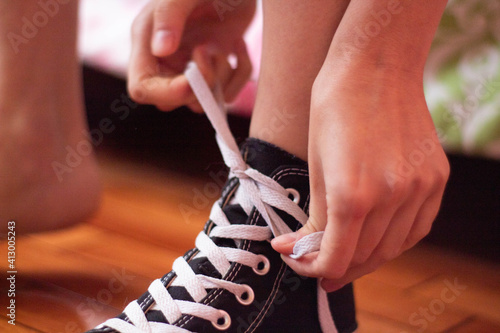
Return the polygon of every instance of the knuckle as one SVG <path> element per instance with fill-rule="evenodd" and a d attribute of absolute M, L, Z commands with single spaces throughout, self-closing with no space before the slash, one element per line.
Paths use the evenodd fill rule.
<path fill-rule="evenodd" d="M 427 225 L 419 227 L 417 230 L 413 231 L 408 235 L 407 239 L 408 243 L 412 244 L 412 245 L 416 244 L 426 236 L 430 233 L 431 227 L 431 223 L 427 224 Z"/>
<path fill-rule="evenodd" d="M 308 220 L 306 224 L 299 231 L 303 234 L 307 234 L 325 230 L 326 225 L 327 221 L 324 218 L 311 215 L 310 215 Z"/>
<path fill-rule="evenodd" d="M 415 192 L 429 192 L 434 186 L 434 184 L 433 177 L 428 176 L 424 175 L 420 175 L 411 180 L 411 189 Z"/>
<path fill-rule="evenodd" d="M 422 227 L 419 233 L 418 231 L 416 235 L 417 241 L 417 242 L 424 238 L 425 237 L 430 233 L 432 225 L 432 221 L 430 222 L 425 224 L 423 228 Z"/>
<path fill-rule="evenodd" d="M 411 181 L 411 187 L 410 185 L 411 190 L 415 192 L 417 191 L 421 193 L 428 192 L 430 192 L 435 186 L 435 173 L 422 173 L 418 175 Z"/>
<path fill-rule="evenodd" d="M 449 175 L 450 171 L 450 164 L 447 156 L 443 149 L 442 150 L 441 148 L 440 153 L 439 163 L 441 171 L 446 175 Z"/>
<path fill-rule="evenodd" d="M 433 174 L 433 182 L 434 188 L 436 188 L 443 189 L 446 184 L 449 178 L 450 174 L 450 165 L 448 160 L 446 156 L 443 151 L 442 156 L 443 157 L 439 159 L 436 164 L 434 173 Z"/>
<path fill-rule="evenodd" d="M 325 80 L 324 75 L 318 75 L 315 79 L 312 86 L 311 91 L 311 108 L 319 110 L 329 110 L 331 107 L 331 99 L 329 98 L 329 94 L 324 94 L 324 87 L 329 85 L 329 80 Z"/>
<path fill-rule="evenodd" d="M 363 273 L 363 275 L 365 275 L 375 272 L 382 264 L 382 263 L 380 264 L 373 264 L 369 266 L 368 265 Z"/>
<path fill-rule="evenodd" d="M 356 266 L 359 265 L 363 264 L 366 262 L 367 262 L 371 255 L 372 251 L 368 251 L 365 249 L 361 250 L 358 250 L 358 251 L 355 255 L 352 260 L 352 264 Z"/>
<path fill-rule="evenodd" d="M 419 174 L 414 177 L 410 180 L 408 188 L 410 188 L 414 190 L 414 191 L 423 189 L 425 186 L 425 184 L 426 182 L 424 178 L 425 176 L 421 174 Z"/>
<path fill-rule="evenodd" d="M 339 192 L 343 194 L 335 195 L 335 198 L 329 198 L 327 194 L 327 201 L 332 204 L 328 204 L 329 216 L 333 216 L 339 218 L 360 218 L 367 215 L 371 207 L 372 202 L 371 198 L 367 195 L 358 191 L 350 191 L 342 193 L 342 191 Z"/>
<path fill-rule="evenodd" d="M 317 218 L 311 217 L 310 217 L 307 223 L 300 229 L 301 231 L 301 233 L 306 234 L 314 233 L 318 231 L 322 230 L 321 225 L 322 225 Z"/>
<path fill-rule="evenodd" d="M 155 14 L 155 18 L 157 27 L 164 28 L 169 22 L 169 20 L 172 16 L 174 12 L 176 17 L 187 17 L 189 13 L 186 4 L 186 0 L 159 0 L 154 10 Z"/>
<path fill-rule="evenodd" d="M 399 249 L 398 249 L 391 247 L 387 247 L 385 248 L 381 248 L 378 252 L 375 258 L 374 262 L 376 266 L 379 266 L 386 262 L 387 262 L 395 258 L 399 255 Z"/>
<path fill-rule="evenodd" d="M 391 190 L 390 188 L 391 192 L 387 197 L 390 201 L 401 198 L 407 193 L 409 187 L 407 182 L 401 181 L 393 184 Z"/>
<path fill-rule="evenodd" d="M 440 169 L 440 172 L 438 172 L 436 182 L 440 185 L 444 186 L 447 182 L 449 178 L 450 174 L 450 166 L 448 160 L 446 160 L 444 164 Z"/>
<path fill-rule="evenodd" d="M 449 162 L 447 158 L 446 157 L 443 168 L 443 173 L 442 173 L 446 181 L 448 180 L 451 172 L 451 167 Z"/>
<path fill-rule="evenodd" d="M 347 270 L 347 266 L 341 265 L 334 265 L 330 267 L 319 273 L 321 274 L 319 275 L 325 278 L 336 280 L 341 278 L 346 274 Z"/>
<path fill-rule="evenodd" d="M 147 94 L 146 90 L 142 85 L 133 83 L 131 81 L 128 86 L 129 96 L 130 94 L 131 99 L 138 103 L 143 104 L 147 103 Z"/>
<path fill-rule="evenodd" d="M 169 12 L 170 10 L 174 9 L 178 9 L 182 8 L 178 2 L 176 1 L 170 0 L 159 0 L 161 1 L 157 1 L 157 3 L 155 7 L 155 14 L 158 15 L 158 18 L 162 18 L 166 16 Z"/>
<path fill-rule="evenodd" d="M 318 276 L 325 278 L 332 279 L 336 280 L 342 278 L 346 273 L 349 267 L 349 262 L 341 259 L 339 260 L 330 260 L 333 258 L 325 259 L 319 261 L 317 267 L 317 272 Z"/>

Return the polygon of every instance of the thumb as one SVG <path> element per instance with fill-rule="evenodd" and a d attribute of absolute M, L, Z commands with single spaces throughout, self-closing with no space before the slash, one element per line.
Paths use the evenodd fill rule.
<path fill-rule="evenodd" d="M 153 20 L 153 31 L 151 43 L 151 50 L 153 55 L 157 57 L 165 57 L 175 52 L 179 45 L 186 21 L 197 3 L 197 0 L 158 0 L 155 5 Z"/>
<path fill-rule="evenodd" d="M 308 235 L 314 233 L 318 231 L 315 226 L 316 225 L 309 220 L 302 228 L 295 232 L 281 235 L 275 238 L 270 242 L 274 250 L 280 253 L 285 255 L 289 255 L 293 253 L 293 249 L 295 245 L 299 240 Z"/>

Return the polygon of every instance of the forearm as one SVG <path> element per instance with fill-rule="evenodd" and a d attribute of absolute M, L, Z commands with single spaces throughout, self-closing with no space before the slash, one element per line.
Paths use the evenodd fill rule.
<path fill-rule="evenodd" d="M 413 74 L 421 77 L 428 52 L 446 4 L 447 0 L 425 0 L 421 1 L 411 0 L 352 0 L 333 39 L 325 64 L 326 70 L 331 70 L 338 74 L 343 69 L 347 69 L 348 72 L 357 67 L 375 70 L 380 69 L 389 74 L 393 72 Z"/>

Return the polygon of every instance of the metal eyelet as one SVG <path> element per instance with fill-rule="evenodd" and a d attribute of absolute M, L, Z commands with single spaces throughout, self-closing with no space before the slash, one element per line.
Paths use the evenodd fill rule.
<path fill-rule="evenodd" d="M 299 204 L 300 200 L 300 193 L 295 189 L 291 188 L 287 188 L 286 191 L 293 197 L 291 198 L 294 203 Z"/>
<path fill-rule="evenodd" d="M 220 317 L 214 322 L 212 322 L 212 325 L 218 330 L 224 330 L 228 329 L 231 325 L 231 319 L 229 315 L 226 311 L 220 310 L 219 309 Z"/>
<path fill-rule="evenodd" d="M 236 297 L 239 303 L 243 305 L 249 305 L 253 302 L 255 297 L 253 289 L 249 286 L 245 284 L 241 286 L 245 288 L 245 291 L 240 295 L 236 295 Z"/>
<path fill-rule="evenodd" d="M 265 275 L 269 272 L 270 268 L 270 262 L 268 258 L 263 255 L 258 255 L 260 259 L 259 263 L 256 268 L 255 266 L 253 269 L 254 272 L 259 275 Z"/>

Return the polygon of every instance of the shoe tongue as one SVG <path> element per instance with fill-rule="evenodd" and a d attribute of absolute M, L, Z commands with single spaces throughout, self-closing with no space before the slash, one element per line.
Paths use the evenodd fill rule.
<path fill-rule="evenodd" d="M 272 144 L 255 138 L 248 138 L 243 143 L 240 150 L 245 161 L 249 166 L 267 176 L 274 174 L 277 170 L 287 166 L 303 167 L 303 166 L 307 167 L 307 163 L 299 158 Z M 227 205 L 222 209 L 232 224 L 238 224 L 245 223 L 247 216 L 239 204 L 233 204 L 231 203 Z M 217 245 L 234 246 L 234 240 L 219 240 L 220 244 Z"/>
<path fill-rule="evenodd" d="M 247 164 L 258 171 L 267 176 L 271 176 L 278 168 L 282 168 L 284 166 L 294 166 L 307 167 L 307 163 L 301 159 L 270 143 L 254 138 L 247 138 L 241 147 L 241 152 Z"/>
<path fill-rule="evenodd" d="M 240 150 L 243 157 L 248 166 L 256 170 L 269 177 L 286 167 L 307 168 L 307 163 L 301 159 L 270 143 L 254 138 L 248 138 L 243 143 Z M 236 224 L 245 223 L 247 216 L 240 205 L 231 202 L 223 208 L 223 210 L 231 224 Z M 225 246 L 230 246 L 235 241 L 231 240 L 225 240 Z"/>

